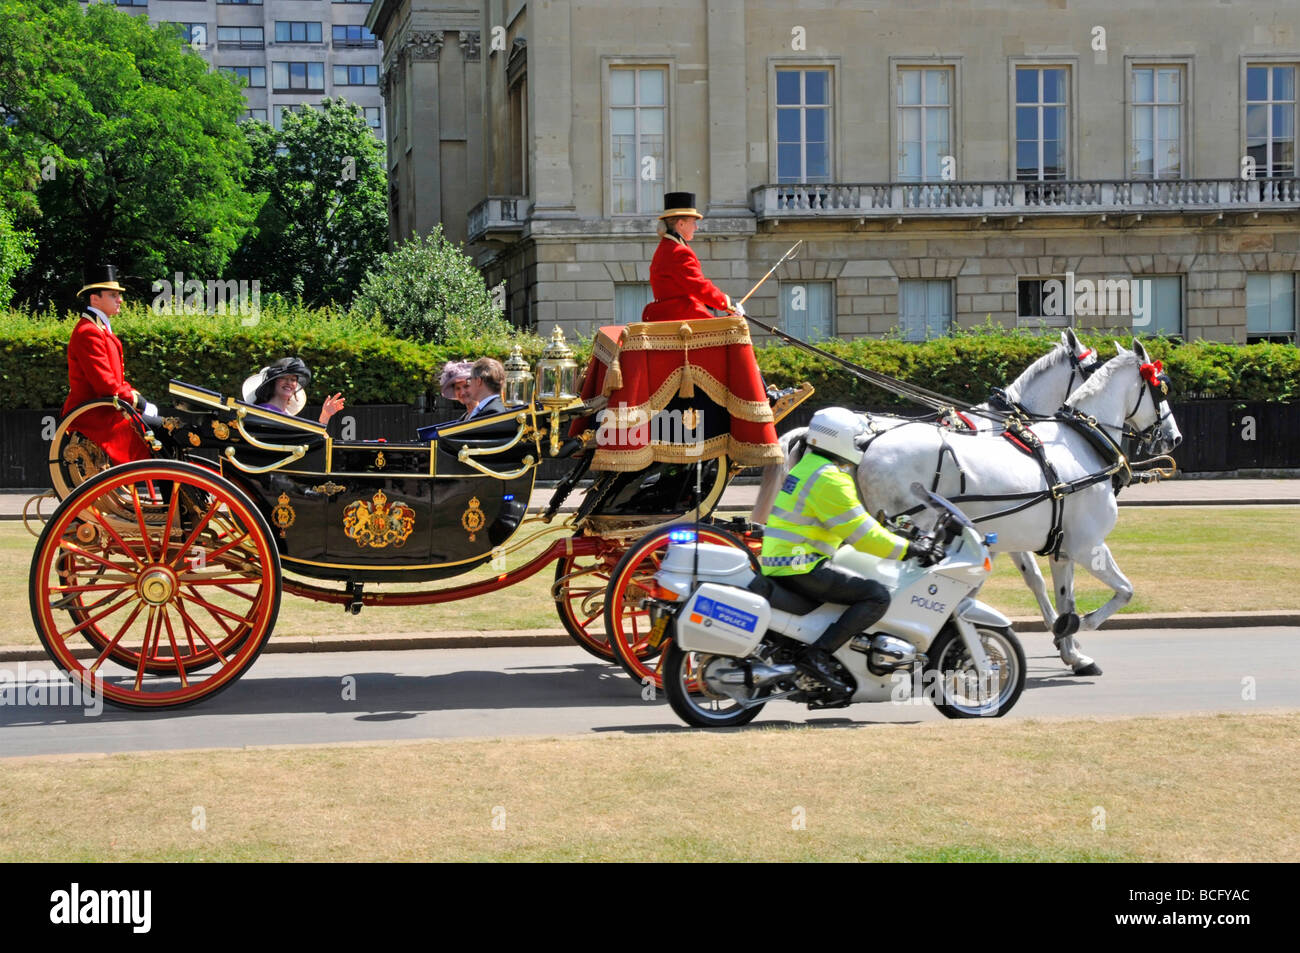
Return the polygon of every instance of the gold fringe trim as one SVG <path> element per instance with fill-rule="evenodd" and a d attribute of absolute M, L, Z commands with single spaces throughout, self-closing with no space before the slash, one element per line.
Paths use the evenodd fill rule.
<path fill-rule="evenodd" d="M 621 350 L 675 350 L 682 346 L 682 333 L 684 329 L 689 336 L 691 347 L 711 347 L 741 344 L 752 344 L 748 324 L 745 319 L 737 316 L 729 316 L 720 318 L 641 323 L 627 325 L 621 345 Z"/>

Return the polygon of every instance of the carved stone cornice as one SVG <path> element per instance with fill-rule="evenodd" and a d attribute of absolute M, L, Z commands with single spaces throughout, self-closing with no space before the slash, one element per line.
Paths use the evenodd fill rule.
<path fill-rule="evenodd" d="M 444 40 L 444 31 L 436 30 L 432 31 L 411 31 L 402 47 L 402 52 L 414 60 L 435 61 L 439 59 Z"/>
<path fill-rule="evenodd" d="M 458 44 L 466 61 L 479 61 L 481 56 L 480 41 L 480 32 L 475 30 L 461 30 L 459 34 Z"/>

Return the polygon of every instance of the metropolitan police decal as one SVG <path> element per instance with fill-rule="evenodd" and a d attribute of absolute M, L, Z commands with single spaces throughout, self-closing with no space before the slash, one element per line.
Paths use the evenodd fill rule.
<path fill-rule="evenodd" d="M 695 602 L 694 611 L 700 614 L 728 625 L 751 633 L 755 630 L 758 620 L 757 616 L 732 606 L 701 596 Z"/>

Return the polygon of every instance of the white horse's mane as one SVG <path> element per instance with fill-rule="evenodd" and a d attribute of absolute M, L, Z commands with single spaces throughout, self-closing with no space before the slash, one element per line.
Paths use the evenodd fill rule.
<path fill-rule="evenodd" d="M 1087 381 L 1080 385 L 1069 397 L 1065 403 L 1073 409 L 1081 402 L 1097 394 L 1107 387 L 1114 374 L 1122 368 L 1131 365 L 1136 366 L 1139 360 L 1135 352 L 1125 351 L 1108 361 L 1094 372 Z"/>
<path fill-rule="evenodd" d="M 1018 402 L 1021 398 L 1021 382 L 1033 380 L 1035 376 L 1051 368 L 1067 359 L 1069 352 L 1069 348 L 1059 343 L 1024 370 L 1006 389 L 1006 393 L 1009 399 Z"/>

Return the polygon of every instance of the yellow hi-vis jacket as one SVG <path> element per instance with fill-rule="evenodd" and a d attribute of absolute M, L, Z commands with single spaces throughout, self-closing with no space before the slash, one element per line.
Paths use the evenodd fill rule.
<path fill-rule="evenodd" d="M 860 501 L 853 478 L 829 459 L 809 450 L 787 476 L 765 527 L 759 563 L 764 576 L 804 575 L 846 543 L 867 554 L 902 560 L 907 553 L 908 541 L 888 531 L 868 513 Z"/>

